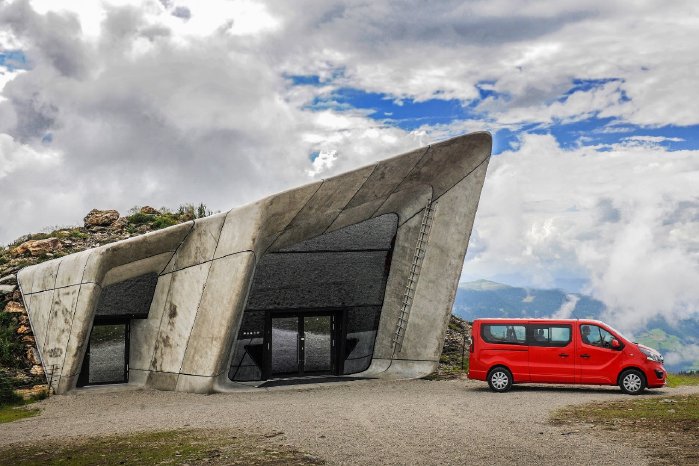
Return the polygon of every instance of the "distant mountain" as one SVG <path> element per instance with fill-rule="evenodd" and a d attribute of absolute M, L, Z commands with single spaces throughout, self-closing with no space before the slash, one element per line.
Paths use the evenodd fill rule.
<path fill-rule="evenodd" d="M 606 308 L 602 302 L 586 295 L 566 292 L 558 289 L 539 289 L 515 287 L 486 280 L 479 280 L 474 282 L 460 283 L 453 308 L 453 314 L 463 319 L 471 321 L 477 318 L 490 317 L 517 318 L 535 317 L 579 318 L 600 319 Z M 699 370 L 699 320 L 684 320 L 672 325 L 660 317 L 650 322 L 636 337 L 637 341 L 660 350 L 666 357 L 666 366 L 670 371 Z"/>

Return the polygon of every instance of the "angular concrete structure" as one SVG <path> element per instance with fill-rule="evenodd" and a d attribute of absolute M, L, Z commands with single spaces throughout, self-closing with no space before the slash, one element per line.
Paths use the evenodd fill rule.
<path fill-rule="evenodd" d="M 437 366 L 491 151 L 491 136 L 486 133 L 473 133 L 382 161 L 376 164 L 275 195 L 223 213 L 22 269 L 18 278 L 43 363 L 56 393 L 66 393 L 77 386 L 122 382 L 160 389 L 205 393 L 231 390 L 242 385 L 260 385 L 271 379 L 313 375 L 411 378 L 430 374 Z"/>

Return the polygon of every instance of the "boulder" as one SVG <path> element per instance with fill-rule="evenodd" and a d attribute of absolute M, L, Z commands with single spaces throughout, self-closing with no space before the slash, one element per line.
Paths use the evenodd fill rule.
<path fill-rule="evenodd" d="M 61 241 L 57 238 L 53 237 L 51 238 L 36 240 L 30 240 L 23 243 L 11 251 L 14 256 L 20 255 L 24 255 L 28 253 L 32 256 L 38 256 L 55 252 L 62 249 Z"/>
<path fill-rule="evenodd" d="M 27 325 L 19 325 L 19 327 L 17 329 L 16 333 L 20 335 L 23 335 L 31 333 L 31 328 Z"/>
<path fill-rule="evenodd" d="M 15 285 L 10 285 L 0 284 L 0 297 L 13 293 L 15 291 L 16 287 Z"/>
<path fill-rule="evenodd" d="M 156 209 L 150 206 L 145 206 L 140 209 L 140 213 L 150 215 L 157 215 L 161 213 Z"/>
<path fill-rule="evenodd" d="M 84 219 L 84 224 L 85 228 L 88 228 L 100 226 L 108 226 L 112 225 L 115 221 L 119 219 L 119 212 L 115 210 L 104 210 L 92 209 L 87 215 Z"/>
<path fill-rule="evenodd" d="M 125 229 L 128 225 L 129 224 L 128 219 L 127 217 L 119 217 L 111 226 L 112 229 L 117 230 L 121 230 Z"/>
<path fill-rule="evenodd" d="M 26 312 L 24 306 L 18 302 L 12 301 L 7 303 L 5 308 L 4 311 L 8 313 L 16 313 L 23 314 Z"/>
<path fill-rule="evenodd" d="M 44 370 L 42 366 L 38 364 L 37 365 L 33 365 L 30 371 L 31 374 L 36 376 L 40 376 L 44 375 Z"/>

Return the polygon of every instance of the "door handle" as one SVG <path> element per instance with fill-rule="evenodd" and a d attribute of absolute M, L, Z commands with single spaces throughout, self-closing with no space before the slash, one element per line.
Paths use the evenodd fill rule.
<path fill-rule="evenodd" d="M 580 357 L 583 358 L 590 358 L 590 355 L 588 354 L 581 354 Z"/>
<path fill-rule="evenodd" d="M 569 355 L 566 353 L 561 353 L 560 352 L 559 357 L 563 358 L 567 358 Z"/>

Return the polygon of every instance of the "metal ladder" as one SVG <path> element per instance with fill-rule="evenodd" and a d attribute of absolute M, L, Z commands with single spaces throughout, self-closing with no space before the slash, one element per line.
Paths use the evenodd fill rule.
<path fill-rule="evenodd" d="M 396 327 L 392 340 L 393 355 L 401 351 L 403 340 L 405 333 L 417 283 L 426 252 L 433 219 L 436 206 L 430 197 L 424 210 L 419 233 L 403 299 L 401 304 L 401 308 Z"/>

